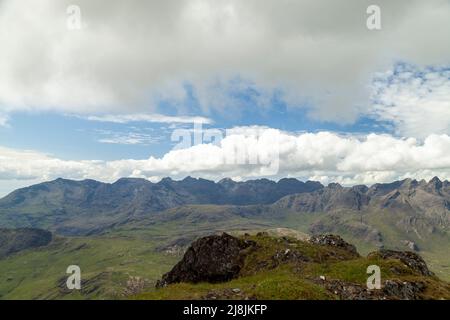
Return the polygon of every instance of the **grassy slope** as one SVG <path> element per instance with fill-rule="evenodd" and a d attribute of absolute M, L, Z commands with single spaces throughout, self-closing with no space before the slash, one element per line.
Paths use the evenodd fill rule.
<path fill-rule="evenodd" d="M 71 238 L 67 239 L 59 238 L 47 247 L 31 251 L 25 251 L 0 261 L 0 294 L 2 299 L 27 299 L 68 298 L 72 299 L 85 298 L 121 298 L 129 276 L 139 276 L 149 280 L 149 285 L 152 286 L 155 280 L 172 265 L 179 258 L 157 253 L 153 250 L 152 245 L 142 240 L 117 237 L 102 237 L 100 238 Z M 94 279 L 84 291 L 65 294 L 58 287 L 58 281 L 67 279 L 66 268 L 72 264 L 80 266 L 83 280 Z"/>
<path fill-rule="evenodd" d="M 157 249 L 172 245 L 182 238 L 185 246 L 198 237 L 221 231 L 237 230 L 252 231 L 277 227 L 285 227 L 302 232 L 308 232 L 308 226 L 315 221 L 326 218 L 325 214 L 274 213 L 267 217 L 258 219 L 232 215 L 231 216 L 216 206 L 193 206 L 191 212 L 185 216 L 176 209 L 170 213 L 181 216 L 175 221 L 160 216 L 150 220 L 136 221 L 123 226 L 106 235 L 96 237 L 62 238 L 56 240 L 48 247 L 37 250 L 23 252 L 0 261 L 0 298 L 120 298 L 129 276 L 139 276 L 148 280 L 150 286 L 176 263 L 180 257 L 162 253 Z M 372 223 L 382 232 L 388 242 L 394 243 L 407 236 L 418 242 L 423 250 L 419 253 L 424 256 L 432 270 L 442 279 L 450 280 L 450 258 L 447 252 L 449 239 L 435 234 L 435 247 L 427 247 L 424 240 L 416 239 L 411 235 L 398 234 L 393 222 L 387 217 L 373 215 Z M 58 280 L 67 277 L 65 270 L 71 264 L 80 264 L 83 279 L 92 279 L 88 292 L 67 295 L 60 292 L 57 287 Z M 373 245 L 368 244 L 354 237 L 343 229 L 338 232 L 348 241 L 357 245 L 359 251 L 363 254 L 376 249 Z M 99 290 L 94 290 L 98 285 L 102 285 Z M 284 277 L 287 273 L 276 275 Z M 349 219 L 359 219 L 350 216 Z"/>
<path fill-rule="evenodd" d="M 266 261 L 268 266 L 273 261 L 271 257 L 281 250 L 285 250 L 286 246 L 279 239 L 268 236 L 264 237 L 251 236 L 250 238 L 258 243 L 260 249 L 252 253 L 246 258 L 244 266 L 238 278 L 228 282 L 216 284 L 205 283 L 193 284 L 183 283 L 173 284 L 161 289 L 154 289 L 148 292 L 135 296 L 136 299 L 202 299 L 212 296 L 219 299 L 243 299 L 247 298 L 270 299 L 338 299 L 336 295 L 324 289 L 317 281 L 321 275 L 329 279 L 338 280 L 365 285 L 368 276 L 366 272 L 368 266 L 374 264 L 380 266 L 382 273 L 382 281 L 389 279 L 408 281 L 426 281 L 428 289 L 424 293 L 424 298 L 440 299 L 441 298 L 450 299 L 450 285 L 433 277 L 426 278 L 419 275 L 406 268 L 403 264 L 396 260 L 390 260 L 368 259 L 363 257 L 343 261 L 339 259 L 330 258 L 328 254 L 333 251 L 345 256 L 345 252 L 335 248 L 314 246 L 302 241 L 292 240 L 288 248 L 295 250 L 312 259 L 312 262 L 301 265 L 291 263 L 281 264 L 273 268 L 260 268 L 261 264 Z M 401 275 L 394 274 L 390 271 L 394 267 L 402 271 Z M 238 293 L 232 293 L 237 287 L 241 291 Z"/>
<path fill-rule="evenodd" d="M 183 283 L 175 284 L 163 289 L 156 289 L 152 291 L 138 295 L 133 298 L 145 300 L 175 300 L 200 299 L 208 294 L 214 294 L 217 298 L 224 299 L 222 294 L 238 287 L 243 294 L 260 299 L 278 300 L 301 299 L 323 299 L 332 298 L 332 295 L 327 292 L 322 287 L 297 277 L 288 266 L 274 270 L 261 272 L 255 275 L 245 277 L 233 280 L 229 282 L 217 284 L 202 283 L 198 284 L 191 284 Z M 228 297 L 231 299 L 239 299 L 243 295 L 235 295 Z"/>
<path fill-rule="evenodd" d="M 205 212 L 184 217 L 176 221 L 138 221 L 124 226 L 104 235 L 95 237 L 77 237 L 57 238 L 49 246 L 38 249 L 25 251 L 0 260 L 0 299 L 72 299 L 123 298 L 123 291 L 130 276 L 137 276 L 148 280 L 148 287 L 153 287 L 155 282 L 179 260 L 180 256 L 163 253 L 160 249 L 169 246 L 181 238 L 185 239 L 185 246 L 198 237 L 216 232 L 236 229 L 241 230 L 256 230 L 265 229 L 272 226 L 269 222 L 259 221 L 236 217 L 229 217 L 225 220 L 217 219 L 214 215 L 215 211 L 205 206 Z M 58 288 L 58 282 L 67 278 L 66 270 L 68 265 L 80 265 L 83 280 L 91 280 L 86 290 L 67 294 Z"/>

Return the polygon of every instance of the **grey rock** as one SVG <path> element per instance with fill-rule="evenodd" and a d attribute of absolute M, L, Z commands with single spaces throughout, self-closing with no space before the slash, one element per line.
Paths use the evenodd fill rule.
<path fill-rule="evenodd" d="M 244 250 L 255 245 L 253 241 L 242 240 L 229 235 L 225 233 L 221 235 L 214 235 L 201 238 L 194 242 L 187 250 L 181 261 L 177 263 L 171 271 L 163 275 L 162 279 L 156 283 L 156 287 L 163 287 L 169 284 L 181 282 L 187 282 L 191 283 L 206 282 L 215 283 L 228 281 L 236 277 L 242 267 L 245 254 Z"/>
<path fill-rule="evenodd" d="M 310 243 L 314 244 L 330 246 L 335 247 L 342 249 L 346 251 L 355 257 L 359 257 L 359 255 L 354 245 L 350 244 L 343 240 L 340 236 L 329 234 L 325 235 L 316 235 L 311 237 L 309 241 Z"/>

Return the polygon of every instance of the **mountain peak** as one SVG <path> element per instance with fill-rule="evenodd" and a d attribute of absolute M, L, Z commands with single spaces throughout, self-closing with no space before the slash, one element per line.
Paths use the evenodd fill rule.
<path fill-rule="evenodd" d="M 406 180 L 401 181 L 401 186 L 407 188 L 414 188 L 418 186 L 419 184 L 419 182 L 417 180 L 409 178 L 405 179 Z"/>
<path fill-rule="evenodd" d="M 222 184 L 232 184 L 236 183 L 233 179 L 229 178 L 224 178 L 222 179 L 217 183 Z"/>
<path fill-rule="evenodd" d="M 170 177 L 165 177 L 163 178 L 158 182 L 163 184 L 166 183 L 170 183 L 175 181 Z"/>
<path fill-rule="evenodd" d="M 443 182 L 436 176 L 432 178 L 429 182 L 429 183 L 436 184 L 440 184 Z"/>
<path fill-rule="evenodd" d="M 343 187 L 338 183 L 329 183 L 327 187 L 331 189 L 342 189 Z"/>
<path fill-rule="evenodd" d="M 429 187 L 433 189 L 431 190 L 438 191 L 442 188 L 443 184 L 441 180 L 436 176 L 430 180 L 428 184 Z"/>
<path fill-rule="evenodd" d="M 352 189 L 360 193 L 368 193 L 366 192 L 370 189 L 365 185 L 356 185 L 352 187 Z"/>

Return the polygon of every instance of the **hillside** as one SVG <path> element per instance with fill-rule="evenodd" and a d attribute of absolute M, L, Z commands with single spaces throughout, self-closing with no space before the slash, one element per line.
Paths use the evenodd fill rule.
<path fill-rule="evenodd" d="M 407 250 L 419 253 L 437 277 L 446 281 L 450 280 L 449 220 L 450 187 L 448 182 L 435 179 L 428 182 L 409 180 L 371 186 L 344 187 L 337 184 L 325 186 L 310 182 L 305 183 L 292 179 L 281 180 L 277 183 L 267 180 L 237 182 L 227 179 L 217 183 L 201 179 L 188 178 L 181 181 L 165 179 L 156 184 L 140 179 L 122 179 L 112 184 L 105 184 L 91 180 L 75 181 L 61 179 L 17 190 L 0 201 L 0 226 L 20 230 L 3 230 L 4 237 L 0 239 L 0 295 L 4 298 L 47 298 L 56 299 L 79 298 L 126 298 L 138 289 L 126 289 L 129 285 L 150 290 L 163 273 L 168 271 L 194 240 L 215 233 L 227 232 L 234 235 L 253 234 L 265 230 L 276 236 L 293 236 L 303 239 L 308 235 L 328 233 L 336 234 L 355 245 L 362 255 L 381 249 Z M 80 264 L 87 282 L 86 289 L 79 293 L 66 292 L 63 287 L 66 267 L 72 264 Z M 33 237 L 15 237 L 30 227 L 52 231 L 51 242 L 36 243 Z M 246 204 L 239 195 L 240 191 L 249 196 Z M 300 188 L 301 192 L 289 194 Z M 136 285 L 134 276 L 140 279 Z"/>
<path fill-rule="evenodd" d="M 189 247 L 182 260 L 175 265 L 171 271 L 165 274 L 157 284 L 158 289 L 152 292 L 140 294 L 134 297 L 140 299 L 266 299 L 344 299 L 348 300 L 361 299 L 393 300 L 440 299 L 450 299 L 450 284 L 441 281 L 430 272 L 421 257 L 411 252 L 392 251 L 384 250 L 374 252 L 365 257 L 360 256 L 353 245 L 347 243 L 337 236 L 329 235 L 316 236 L 307 241 L 287 237 L 277 238 L 264 233 L 259 233 L 255 236 L 246 235 L 236 238 L 225 234 L 206 237 L 198 240 Z M 381 289 L 367 289 L 366 281 L 369 276 L 366 272 L 369 265 L 378 265 L 381 271 Z"/>
<path fill-rule="evenodd" d="M 156 249 L 158 242 L 156 233 L 154 236 L 150 235 L 146 238 L 130 236 L 124 237 L 115 235 L 99 237 L 55 237 L 49 244 L 35 248 L 29 248 L 0 259 L 0 299 L 123 299 L 136 292 L 135 278 L 139 279 L 137 287 L 151 289 L 154 285 L 157 279 L 173 265 L 180 256 L 166 253 Z M 69 265 L 77 265 L 81 267 L 82 290 L 68 290 L 65 283 L 68 275 L 66 271 Z"/>
<path fill-rule="evenodd" d="M 199 236 L 207 235 L 209 231 L 226 231 L 240 229 L 258 229 L 284 227 L 310 234 L 332 233 L 341 235 L 347 240 L 355 243 L 360 251 L 364 253 L 380 248 L 415 251 L 423 255 L 434 271 L 443 279 L 450 279 L 450 257 L 449 253 L 450 237 L 449 229 L 450 223 L 449 207 L 450 199 L 450 188 L 448 182 L 442 182 L 435 178 L 429 182 L 410 180 L 400 181 L 388 184 L 379 184 L 369 187 L 364 186 L 344 187 L 337 184 L 332 184 L 313 192 L 289 195 L 272 204 L 239 206 L 227 205 L 190 205 L 173 208 L 142 218 L 130 221 L 119 228 L 139 228 L 143 226 L 164 226 L 178 228 L 183 237 L 192 240 Z M 197 226 L 192 234 L 186 227 L 192 225 Z"/>
<path fill-rule="evenodd" d="M 230 179 L 225 179 L 216 183 L 212 181 L 188 177 L 180 181 L 175 181 L 167 177 L 156 184 L 144 179 L 123 178 L 111 184 L 88 180 L 78 181 L 59 179 L 16 190 L 0 200 L 0 227 L 10 228 L 31 227 L 48 229 L 62 235 L 84 235 L 98 233 L 115 225 L 123 223 L 132 218 L 147 216 L 152 213 L 187 204 L 221 204 L 243 205 L 272 203 L 287 195 L 313 191 L 324 187 L 316 182 L 302 182 L 295 179 L 283 179 L 277 182 L 264 179 L 242 182 L 235 182 Z"/>
<path fill-rule="evenodd" d="M 450 184 L 446 181 L 442 182 L 437 177 L 428 182 L 409 179 L 388 184 L 377 184 L 369 188 L 364 186 L 358 186 L 347 188 L 334 184 L 312 193 L 293 195 L 285 197 L 274 204 L 271 209 L 277 212 L 289 212 L 300 218 L 291 218 L 290 222 L 303 219 L 299 216 L 316 215 L 316 219 L 309 220 L 308 227 L 304 231 L 312 234 L 327 233 L 334 233 L 343 236 L 348 240 L 356 243 L 363 252 L 383 247 L 401 250 L 411 250 L 419 252 L 425 257 L 433 269 L 442 277 L 450 280 L 450 258 L 448 249 L 450 245 Z"/>
<path fill-rule="evenodd" d="M 28 228 L 23 228 L 19 229 L 0 229 L 0 259 L 21 251 L 33 248 L 37 248 L 49 244 L 52 239 L 52 234 L 49 232 L 44 230 Z"/>
<path fill-rule="evenodd" d="M 257 231 L 238 231 L 232 232 L 245 241 L 254 241 L 257 245 L 258 250 L 252 251 L 251 259 L 246 259 L 246 267 L 239 270 L 242 277 L 234 278 L 229 282 L 212 284 L 204 283 L 194 284 L 184 283 L 169 285 L 167 289 L 162 290 L 154 288 L 161 276 L 170 271 L 192 242 L 195 226 L 192 226 L 186 238 L 180 236 L 179 229 L 161 226 L 133 230 L 123 230 L 100 236 L 55 238 L 45 246 L 23 250 L 0 260 L 0 299 L 118 299 L 141 298 L 150 299 L 173 298 L 242 298 L 254 296 L 268 299 L 327 298 L 339 298 L 319 282 L 320 276 L 326 276 L 328 286 L 342 288 L 343 282 L 359 288 L 365 283 L 367 265 L 376 264 L 382 267 L 382 279 L 395 280 L 393 285 L 401 280 L 414 281 L 418 279 L 438 291 L 447 290 L 446 284 L 438 280 L 435 276 L 423 278 L 423 276 L 407 270 L 402 263 L 384 260 L 372 254 L 369 258 L 358 257 L 351 245 L 340 248 L 318 246 L 305 241 L 308 236 L 290 229 L 273 228 L 256 236 Z M 80 265 L 82 269 L 82 291 L 70 291 L 65 288 L 66 268 L 72 264 Z M 307 268 L 298 269 L 294 264 L 308 259 Z M 220 262 L 220 249 L 216 255 L 208 249 L 208 256 Z M 426 298 L 436 298 L 435 294 L 426 290 Z M 239 288 L 241 293 L 237 297 L 232 289 Z M 394 265 L 401 269 L 393 269 L 394 274 L 388 270 Z M 294 292 L 290 290 L 292 282 L 296 284 Z M 303 277 L 297 277 L 300 269 Z M 203 269 L 198 269 L 202 274 L 206 274 Z M 281 293 L 276 297 L 274 291 Z"/>

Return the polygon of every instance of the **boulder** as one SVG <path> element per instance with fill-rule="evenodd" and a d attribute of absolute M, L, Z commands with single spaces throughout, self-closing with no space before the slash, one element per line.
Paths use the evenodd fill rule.
<path fill-rule="evenodd" d="M 163 275 L 162 279 L 156 283 L 156 287 L 163 287 L 169 284 L 183 282 L 195 283 L 202 282 L 208 282 L 213 283 L 229 281 L 238 275 L 243 265 L 246 249 L 255 245 L 254 241 L 242 240 L 224 233 L 221 235 L 214 235 L 201 238 L 196 241 L 188 248 L 181 261 L 175 265 L 171 271 Z"/>

